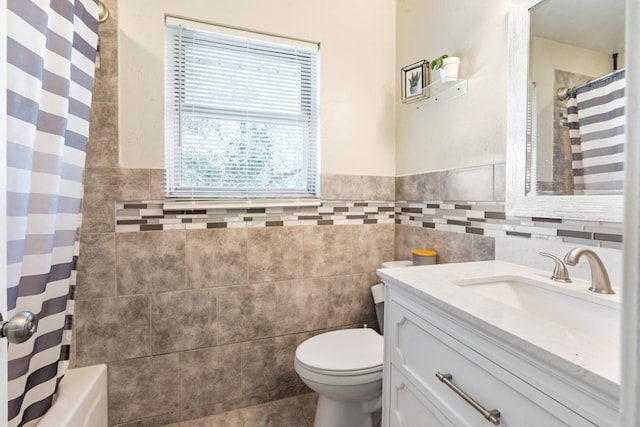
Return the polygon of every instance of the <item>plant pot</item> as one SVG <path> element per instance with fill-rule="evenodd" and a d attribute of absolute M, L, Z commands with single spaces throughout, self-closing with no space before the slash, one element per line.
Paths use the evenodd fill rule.
<path fill-rule="evenodd" d="M 443 60 L 441 68 L 439 69 L 440 73 L 440 82 L 447 82 L 456 81 L 458 77 L 458 71 L 459 67 L 460 59 L 459 57 L 448 57 Z"/>

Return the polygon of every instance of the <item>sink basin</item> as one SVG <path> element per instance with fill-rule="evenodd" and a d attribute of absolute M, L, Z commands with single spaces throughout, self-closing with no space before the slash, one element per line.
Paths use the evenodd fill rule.
<path fill-rule="evenodd" d="M 584 283 L 560 284 L 550 283 L 529 277 L 513 275 L 504 275 L 454 281 L 455 284 L 481 296 L 512 307 L 536 317 L 559 324 L 576 332 L 592 338 L 601 342 L 608 342 L 615 346 L 619 343 L 621 305 L 617 296 L 596 294 L 587 290 L 588 284 Z"/>

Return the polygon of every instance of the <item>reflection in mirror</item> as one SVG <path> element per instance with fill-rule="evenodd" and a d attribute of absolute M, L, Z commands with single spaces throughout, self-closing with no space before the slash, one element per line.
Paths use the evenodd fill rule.
<path fill-rule="evenodd" d="M 571 195 L 622 194 L 624 146 L 624 104 L 625 0 L 544 0 L 530 10 L 530 43 L 527 118 L 527 147 L 525 191 L 529 195 Z"/>
<path fill-rule="evenodd" d="M 623 195 L 610 190 L 608 194 L 580 194 L 572 189 L 564 193 L 553 190 L 569 180 L 568 175 L 575 181 L 572 163 L 571 170 L 566 165 L 574 156 L 568 154 L 560 160 L 554 160 L 553 131 L 553 106 L 555 91 L 556 70 L 584 76 L 589 80 L 610 72 L 613 67 L 611 52 L 618 52 L 618 68 L 624 64 L 624 48 L 620 43 L 605 49 L 595 47 L 603 35 L 594 39 L 588 37 L 607 25 L 593 21 L 581 29 L 573 28 L 574 24 L 586 18 L 582 16 L 592 11 L 594 16 L 604 17 L 619 0 L 512 0 L 509 15 L 509 59 L 505 211 L 508 216 L 516 216 L 621 222 L 623 218 Z M 566 50 L 570 48 L 574 50 L 597 50 L 604 55 L 605 70 L 585 71 L 576 65 L 592 60 L 573 56 Z M 553 20 L 553 31 L 544 28 L 549 19 L 537 16 L 533 18 L 534 31 L 530 31 L 532 14 L 557 5 L 560 9 L 547 14 L 560 17 Z M 577 45 L 575 40 L 562 39 L 554 33 L 559 29 L 567 29 L 578 41 L 585 39 L 587 44 Z M 530 58 L 530 53 L 535 47 L 532 41 L 532 33 L 534 41 L 540 41 L 538 52 Z M 582 81 L 566 81 L 570 89 L 581 85 Z M 570 145 L 565 142 L 554 151 L 565 151 Z M 527 102 L 528 82 L 535 82 L 529 85 L 533 97 Z M 566 109 L 567 123 L 569 110 L 565 102 L 560 108 Z M 624 31 L 624 24 L 619 24 L 621 38 Z M 541 65 L 545 62 L 551 64 L 546 71 Z M 554 173 L 568 178 L 553 179 Z M 536 124 L 527 134 L 527 125 Z M 543 187 L 551 190 L 540 192 L 537 187 Z M 551 124 L 546 128 L 541 125 L 545 121 Z M 559 129 L 569 131 L 569 124 Z M 536 78 L 538 64 L 542 70 Z M 557 115 L 561 124 L 562 110 Z M 547 141 L 548 145 L 543 146 L 542 141 Z M 527 120 L 528 112 L 531 120 Z"/>

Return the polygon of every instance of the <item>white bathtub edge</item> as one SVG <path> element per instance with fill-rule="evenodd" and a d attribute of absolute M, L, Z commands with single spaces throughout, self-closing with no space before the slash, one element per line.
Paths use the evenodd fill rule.
<path fill-rule="evenodd" d="M 40 420 L 36 426 L 41 427 L 108 427 L 107 404 L 107 367 L 105 364 L 68 369 L 61 382 L 52 407 Z"/>

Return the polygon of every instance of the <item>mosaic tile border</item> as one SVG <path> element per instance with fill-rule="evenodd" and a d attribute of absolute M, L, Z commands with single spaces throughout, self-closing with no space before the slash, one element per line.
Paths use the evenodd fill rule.
<path fill-rule="evenodd" d="M 498 237 L 506 236 L 552 240 L 583 245 L 622 249 L 623 233 L 622 224 L 537 217 L 506 217 L 504 202 L 454 201 L 441 201 L 323 201 L 319 207 L 241 208 L 212 208 L 193 210 L 164 210 L 162 201 L 138 201 L 116 202 L 116 232 L 160 231 L 165 230 L 268 227 L 375 224 L 395 224 L 436 229 L 443 231 Z"/>
<path fill-rule="evenodd" d="M 327 201 L 316 207 L 243 208 L 213 208 L 190 210 L 163 210 L 163 201 L 147 201 L 116 202 L 116 232 L 159 231 L 165 230 L 266 227 L 313 225 L 394 224 L 395 206 L 394 201 L 335 202 Z"/>
<path fill-rule="evenodd" d="M 499 202 L 396 201 L 395 223 L 409 226 L 431 228 L 444 231 L 481 235 L 492 237 L 509 236 L 527 238 L 552 240 L 583 245 L 622 249 L 623 233 L 622 224 L 593 221 L 583 221 L 554 218 L 532 217 L 506 217 L 504 203 Z"/>

